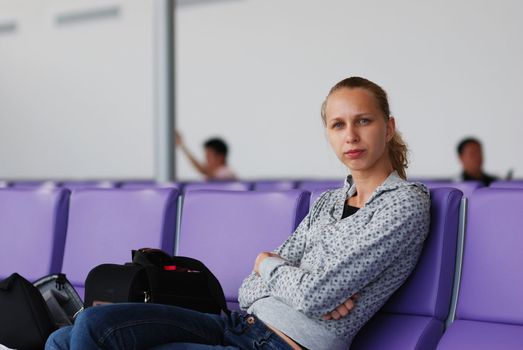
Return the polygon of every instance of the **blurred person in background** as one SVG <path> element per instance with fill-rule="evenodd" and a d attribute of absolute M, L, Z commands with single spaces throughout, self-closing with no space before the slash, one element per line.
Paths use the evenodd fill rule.
<path fill-rule="evenodd" d="M 491 182 L 497 180 L 497 177 L 487 174 L 483 170 L 483 157 L 482 146 L 479 140 L 472 137 L 468 137 L 459 142 L 457 147 L 457 151 L 462 167 L 462 172 L 460 175 L 460 180 L 465 181 L 479 181 L 486 186 L 489 186 Z"/>
<path fill-rule="evenodd" d="M 183 139 L 179 132 L 175 131 L 175 136 L 176 144 L 186 156 L 197 171 L 204 176 L 206 180 L 210 181 L 217 180 L 237 180 L 236 176 L 232 170 L 228 167 L 227 162 L 228 146 L 221 138 L 211 138 L 205 141 L 203 145 L 205 156 L 205 162 L 200 162 L 189 150 L 183 141 Z"/>

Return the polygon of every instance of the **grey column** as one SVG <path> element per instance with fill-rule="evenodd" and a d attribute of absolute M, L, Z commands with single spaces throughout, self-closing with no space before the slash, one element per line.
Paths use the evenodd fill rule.
<path fill-rule="evenodd" d="M 155 148 L 155 179 L 158 181 L 166 181 L 174 179 L 174 136 L 173 134 L 175 119 L 174 64 L 174 7 L 173 0 L 154 0 L 154 17 L 153 21 L 154 29 L 154 87 L 155 139 L 156 143 Z"/>

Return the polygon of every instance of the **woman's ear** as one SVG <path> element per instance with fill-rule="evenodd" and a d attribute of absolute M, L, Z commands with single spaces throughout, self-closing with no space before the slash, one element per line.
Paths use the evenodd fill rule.
<path fill-rule="evenodd" d="M 396 128 L 395 124 L 395 120 L 393 116 L 390 116 L 387 121 L 386 136 L 387 142 L 391 141 L 395 134 L 395 130 Z"/>

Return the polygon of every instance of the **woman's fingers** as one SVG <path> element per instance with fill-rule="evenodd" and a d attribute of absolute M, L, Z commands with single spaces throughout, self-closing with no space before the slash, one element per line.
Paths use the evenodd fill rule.
<path fill-rule="evenodd" d="M 352 299 L 348 299 L 348 301 L 347 299 L 343 305 L 349 310 L 349 311 L 353 309 L 354 305 L 354 303 Z"/>

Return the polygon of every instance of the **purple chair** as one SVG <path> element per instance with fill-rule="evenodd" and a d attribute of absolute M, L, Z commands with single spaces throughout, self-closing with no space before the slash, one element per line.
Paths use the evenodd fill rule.
<path fill-rule="evenodd" d="M 32 180 L 23 180 L 21 181 L 14 181 L 11 183 L 11 187 L 16 188 L 22 188 L 20 189 L 26 188 L 31 189 L 44 187 L 45 188 L 52 188 L 56 187 L 60 184 L 54 181 Z"/>
<path fill-rule="evenodd" d="M 519 188 L 519 189 L 523 188 L 523 180 L 499 180 L 491 183 L 490 186 L 492 188 Z"/>
<path fill-rule="evenodd" d="M 416 349 L 423 350 L 435 349 L 444 329 L 445 320 L 449 312 L 455 267 L 456 246 L 459 226 L 459 212 L 462 194 L 459 190 L 449 188 L 431 189 L 431 223 L 430 232 L 418 264 L 413 273 L 402 287 L 395 293 L 378 314 L 365 325 L 355 338 L 350 350 L 375 349 L 402 350 Z"/>
<path fill-rule="evenodd" d="M 522 271 L 523 263 L 523 189 L 495 189 L 485 188 L 475 192 L 469 200 L 464 256 L 456 318 L 446 331 L 438 346 L 440 350 L 474 349 L 478 350 L 495 349 L 514 350 L 523 348 L 523 275 Z"/>
<path fill-rule="evenodd" d="M 0 189 L 0 280 L 15 272 L 17 272 L 31 281 L 52 273 L 57 273 L 61 271 L 67 221 L 67 213 L 70 193 L 67 189 L 49 188 L 39 189 Z"/>
<path fill-rule="evenodd" d="M 180 232 L 177 244 L 177 255 L 194 257 L 204 262 L 221 282 L 229 307 L 234 310 L 238 310 L 238 290 L 244 278 L 251 273 L 256 256 L 263 251 L 271 251 L 283 243 L 295 229 L 308 212 L 309 202 L 309 192 L 297 190 L 274 192 L 256 192 L 210 191 L 193 191 L 186 194 L 183 203 Z"/>
<path fill-rule="evenodd" d="M 332 180 L 312 180 L 302 181 L 298 184 L 298 188 L 301 189 L 306 190 L 310 192 L 325 192 L 326 190 L 338 188 L 343 187 L 346 179 L 334 179 Z"/>
<path fill-rule="evenodd" d="M 314 190 L 311 192 L 310 201 L 310 206 L 312 207 L 314 203 L 321 195 L 327 191 L 331 190 L 331 188 L 326 188 L 328 189 L 320 189 Z"/>
<path fill-rule="evenodd" d="M 477 181 L 451 181 L 447 182 L 439 181 L 427 181 L 423 183 L 430 189 L 448 187 L 455 188 L 463 192 L 463 195 L 468 198 L 471 196 L 474 191 L 485 186 L 481 182 Z"/>
<path fill-rule="evenodd" d="M 71 197 L 63 270 L 80 295 L 84 296 L 84 282 L 89 271 L 94 267 L 103 263 L 116 263 L 121 264 L 131 260 L 131 250 L 146 247 L 159 248 L 170 253 L 174 252 L 174 242 L 178 192 L 174 189 L 146 189 L 142 190 L 108 189 L 86 189 L 75 191 Z"/>
<path fill-rule="evenodd" d="M 184 187 L 183 191 L 186 193 L 190 191 L 199 190 L 215 190 L 238 191 L 249 191 L 251 188 L 251 184 L 247 182 L 233 181 L 210 181 L 208 182 L 199 182 L 187 183 Z"/>
<path fill-rule="evenodd" d="M 288 180 L 259 180 L 253 182 L 253 190 L 258 191 L 283 191 L 290 190 L 296 188 L 296 181 Z"/>
<path fill-rule="evenodd" d="M 69 189 L 73 191 L 74 190 L 82 189 L 97 188 L 114 188 L 116 187 L 116 183 L 112 181 L 65 181 L 61 183 L 61 186 Z"/>
<path fill-rule="evenodd" d="M 180 184 L 179 184 L 175 182 L 157 182 L 153 180 L 149 181 L 131 181 L 123 182 L 120 184 L 120 188 L 131 189 L 137 189 L 158 188 L 173 188 L 180 189 Z"/>

